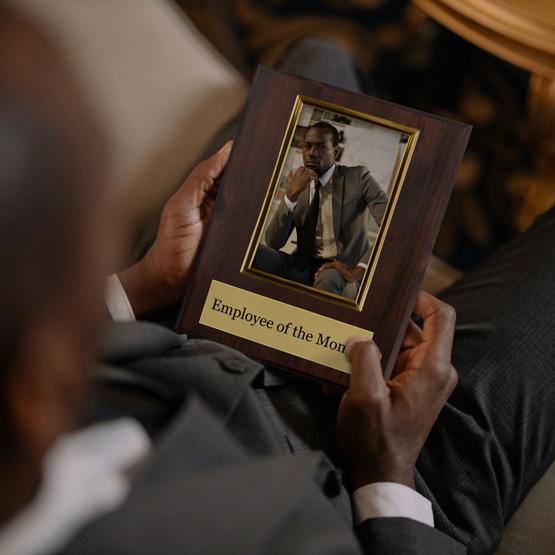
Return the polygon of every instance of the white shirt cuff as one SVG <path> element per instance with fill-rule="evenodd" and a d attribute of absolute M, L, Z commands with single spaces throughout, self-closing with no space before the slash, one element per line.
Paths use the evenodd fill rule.
<path fill-rule="evenodd" d="M 390 517 L 400 517 L 409 518 L 433 527 L 434 521 L 431 502 L 413 489 L 401 484 L 390 482 L 376 482 L 361 487 L 353 492 L 352 497 L 356 526 L 369 518 Z"/>
<path fill-rule="evenodd" d="M 108 278 L 105 297 L 106 304 L 111 316 L 114 321 L 135 321 L 136 319 L 131 305 L 124 289 L 117 275 L 113 274 Z"/>
<path fill-rule="evenodd" d="M 288 195 L 284 195 L 284 200 L 287 207 L 290 212 L 292 212 L 295 208 L 298 202 L 298 201 L 293 202 L 286 196 Z"/>
<path fill-rule="evenodd" d="M 360 267 L 366 270 L 368 266 L 367 265 L 366 263 L 359 262 L 357 265 L 357 267 Z"/>

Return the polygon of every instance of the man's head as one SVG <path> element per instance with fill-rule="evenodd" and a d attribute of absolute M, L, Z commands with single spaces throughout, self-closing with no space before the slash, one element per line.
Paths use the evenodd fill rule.
<path fill-rule="evenodd" d="M 334 126 L 326 122 L 319 122 L 307 128 L 304 138 L 302 148 L 303 162 L 306 167 L 315 171 L 319 177 L 322 175 L 334 164 L 339 152 L 339 132 Z"/>
<path fill-rule="evenodd" d="M 88 107 L 54 45 L 31 23 L 21 16 L 0 8 L 0 226 L 0 293 L 2 297 L 0 323 L 0 488 L 4 492 L 0 501 L 0 523 L 38 474 L 42 456 L 59 435 L 72 426 L 87 383 L 86 372 L 95 347 L 96 329 L 102 317 L 103 280 L 113 257 L 106 235 L 109 231 L 105 202 L 107 159 L 101 136 Z"/>

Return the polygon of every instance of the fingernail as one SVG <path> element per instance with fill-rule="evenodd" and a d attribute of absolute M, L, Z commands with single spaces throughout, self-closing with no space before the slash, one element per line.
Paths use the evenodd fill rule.
<path fill-rule="evenodd" d="M 224 144 L 219 150 L 218 153 L 219 153 L 226 149 L 227 148 L 232 146 L 233 142 L 234 141 L 230 140 Z"/>
<path fill-rule="evenodd" d="M 367 337 L 363 336 L 353 336 L 346 341 L 345 347 L 345 351 L 347 358 L 349 358 L 351 350 L 356 343 L 370 343 L 373 341 Z"/>

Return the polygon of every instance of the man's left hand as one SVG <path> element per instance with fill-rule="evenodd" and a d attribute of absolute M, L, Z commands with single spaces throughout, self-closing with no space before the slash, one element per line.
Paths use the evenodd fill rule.
<path fill-rule="evenodd" d="M 316 271 L 315 275 L 315 279 L 318 278 L 321 273 L 322 272 L 327 269 L 335 269 L 339 271 L 346 283 L 352 283 L 360 281 L 363 278 L 365 270 L 364 268 L 359 266 L 351 267 L 339 261 L 334 261 L 325 263 Z"/>
<path fill-rule="evenodd" d="M 417 459 L 438 416 L 457 384 L 458 376 L 451 362 L 451 356 L 456 316 L 454 309 L 427 293 L 419 292 L 413 312 L 422 319 L 423 328 L 410 324 L 403 345 L 403 349 L 397 359 L 393 378 L 384 380 L 380 351 L 376 345 L 365 338 L 351 338 L 346 344 L 346 353 L 352 368 L 350 387 L 344 394 L 338 412 L 338 438 L 343 467 L 352 490 L 373 482 L 396 482 L 414 488 L 414 469 Z"/>
<path fill-rule="evenodd" d="M 163 210 L 161 220 L 155 241 L 143 259 L 132 267 L 121 273 L 119 277 L 137 316 L 166 307 L 178 301 L 183 291 L 207 223 L 211 215 L 218 182 L 228 160 L 232 146 L 231 140 L 219 151 L 211 157 L 197 165 L 178 190 L 167 202 Z"/>

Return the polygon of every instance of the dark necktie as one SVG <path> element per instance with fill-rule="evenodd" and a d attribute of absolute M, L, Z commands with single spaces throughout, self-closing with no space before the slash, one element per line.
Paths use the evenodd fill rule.
<path fill-rule="evenodd" d="M 305 271 L 309 266 L 313 256 L 316 228 L 318 219 L 320 203 L 320 194 L 321 183 L 318 179 L 315 184 L 314 195 L 304 222 L 299 232 L 297 239 L 297 248 L 294 259 L 296 268 L 301 272 Z"/>

